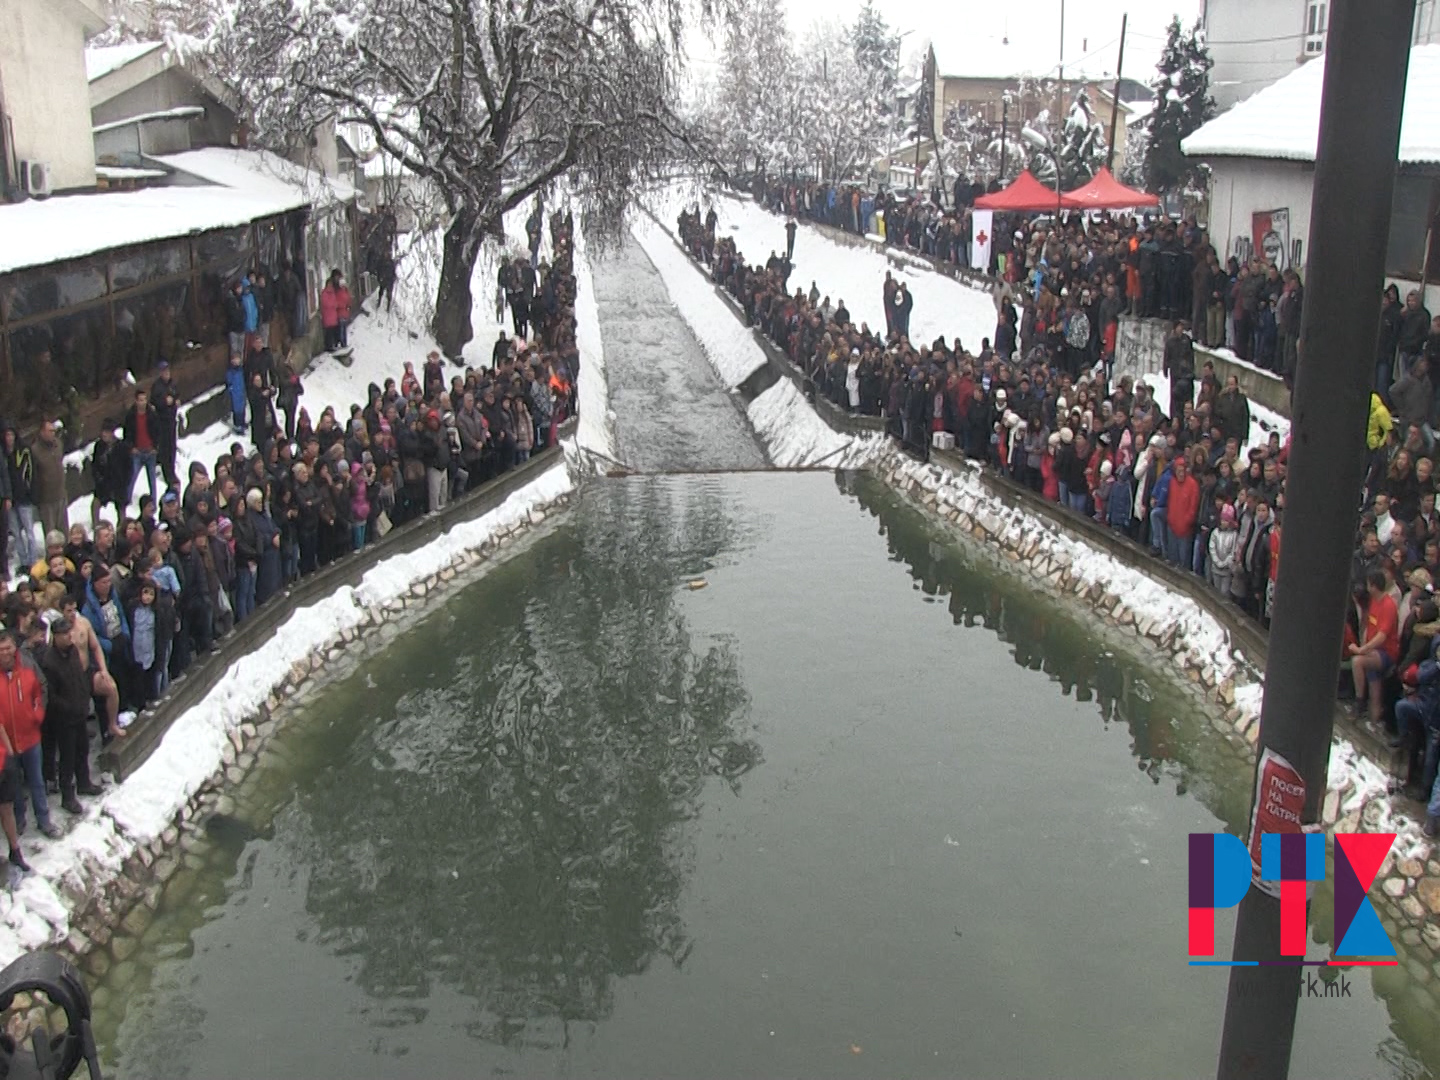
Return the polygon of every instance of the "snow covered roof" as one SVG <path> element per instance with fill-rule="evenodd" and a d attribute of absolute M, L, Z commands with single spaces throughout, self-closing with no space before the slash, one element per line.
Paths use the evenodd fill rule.
<path fill-rule="evenodd" d="M 92 82 L 120 69 L 158 49 L 163 48 L 163 42 L 138 42 L 120 45 L 86 48 L 85 53 L 87 80 Z"/>
<path fill-rule="evenodd" d="M 137 115 L 95 126 L 91 129 L 94 134 L 100 134 L 139 124 L 203 118 L 206 110 L 200 106 L 180 106 L 171 109 Z"/>
<path fill-rule="evenodd" d="M 343 182 L 325 178 L 267 152 L 222 148 L 208 148 L 153 159 L 169 169 L 184 172 L 205 183 L 187 186 L 161 186 L 136 191 L 64 196 L 0 206 L 0 274 L 131 245 L 242 225 L 310 205 L 322 205 L 354 199 L 354 188 Z"/>
<path fill-rule="evenodd" d="M 205 182 L 280 204 L 287 210 L 307 205 L 324 206 L 337 201 L 352 201 L 356 195 L 354 187 L 343 180 L 327 177 L 267 151 L 219 147 L 210 147 L 152 158 L 167 168 L 180 171 Z"/>
<path fill-rule="evenodd" d="M 1313 162 L 1316 156 L 1325 60 L 1323 56 L 1313 60 L 1199 128 L 1182 143 L 1183 152 L 1192 157 L 1249 157 Z M 1411 50 L 1406 88 L 1398 161 L 1405 164 L 1440 162 L 1440 44 L 1418 46 Z"/>
<path fill-rule="evenodd" d="M 165 170 L 103 165 L 96 165 L 97 177 L 109 180 L 129 180 L 162 179 L 169 175 Z"/>
<path fill-rule="evenodd" d="M 170 187 L 151 187 L 139 191 L 64 196 L 0 206 L 0 230 L 7 242 L 0 246 L 0 274 L 122 247 L 239 225 L 287 211 L 291 206 L 215 186 Z"/>
<path fill-rule="evenodd" d="M 365 177 L 371 180 L 392 178 L 410 174 L 410 169 L 380 147 L 374 131 L 369 125 L 358 121 L 351 121 L 337 124 L 337 135 L 344 139 L 354 152 L 358 166 Z M 388 104 L 382 101 L 376 107 L 382 116 L 387 116 Z"/>
<path fill-rule="evenodd" d="M 1153 99 L 1123 103 L 1129 111 L 1129 122 L 1132 126 L 1141 124 L 1153 114 L 1157 103 Z"/>

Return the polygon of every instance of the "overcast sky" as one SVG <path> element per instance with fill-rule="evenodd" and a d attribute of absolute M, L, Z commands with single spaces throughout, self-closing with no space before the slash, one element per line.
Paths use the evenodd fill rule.
<path fill-rule="evenodd" d="M 1059 27 L 1061 0 L 902 0 L 882 0 L 877 5 L 893 28 L 906 35 L 902 43 L 902 58 L 908 62 L 927 38 L 935 41 L 938 54 L 963 57 L 964 49 L 1008 37 L 1019 52 L 1058 59 L 1060 36 Z M 1170 19 L 1177 14 L 1189 25 L 1199 15 L 1199 0 L 1065 0 L 1065 53 L 1068 62 L 1087 54 L 1113 72 L 1116 63 L 1122 16 L 1128 12 L 1130 18 L 1123 73 L 1146 82 L 1153 73 Z M 862 0 L 786 0 L 791 31 L 799 38 L 815 20 L 854 21 Z M 705 49 L 692 50 L 692 57 L 704 65 Z"/>

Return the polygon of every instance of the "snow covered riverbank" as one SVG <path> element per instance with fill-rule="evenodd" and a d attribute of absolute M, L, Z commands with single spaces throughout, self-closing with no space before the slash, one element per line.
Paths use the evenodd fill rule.
<path fill-rule="evenodd" d="M 1064 512 L 1043 515 L 1009 504 L 985 485 L 978 465 L 954 467 L 916 462 L 882 436 L 857 437 L 832 431 L 786 378 L 750 404 L 751 419 L 777 465 L 821 464 L 872 469 L 931 514 L 982 543 L 1001 563 L 1047 593 L 1064 592 L 1111 625 L 1137 634 L 1203 692 L 1217 716 L 1216 723 L 1230 739 L 1256 746 L 1263 689 L 1263 674 L 1237 649 L 1223 622 L 1199 603 L 1128 563 L 1087 543 L 1083 535 L 1066 527 Z M 1387 896 L 1397 901 L 1416 888 L 1420 877 L 1440 878 L 1440 863 L 1424 869 L 1434 850 L 1415 820 L 1391 802 L 1388 769 L 1363 755 L 1350 741 L 1338 735 L 1332 742 L 1329 790 L 1321 811 L 1327 829 L 1397 832 L 1397 840 L 1382 870 Z M 765 356 L 759 343 L 700 270 L 675 245 L 670 233 L 647 222 L 634 230 L 664 273 L 672 298 L 722 375 L 752 371 Z M 1426 913 L 1412 897 L 1410 916 L 1424 920 Z M 852 254 L 848 249 L 831 253 L 837 263 Z M 1439 921 L 1432 929 L 1440 946 Z"/>
<path fill-rule="evenodd" d="M 580 284 L 577 319 L 584 374 L 579 383 L 586 417 L 563 458 L 484 515 L 458 524 L 419 550 L 389 557 L 372 567 L 355 587 L 344 586 L 320 601 L 295 611 L 259 650 L 237 659 L 200 703 L 175 719 L 151 757 L 121 784 L 90 804 L 85 815 L 57 842 L 26 837 L 25 847 L 34 871 L 0 896 L 0 963 L 6 963 L 27 949 L 64 942 L 76 956 L 106 942 L 113 928 L 103 925 L 120 900 L 134 901 L 138 888 L 132 880 L 116 895 L 110 886 L 138 860 L 148 869 L 177 838 L 178 820 L 195 810 L 197 794 L 255 759 L 257 736 L 263 743 L 267 718 L 279 697 L 361 633 L 399 615 L 443 582 L 478 566 L 493 549 L 544 519 L 548 511 L 568 501 L 574 486 L 570 472 L 575 445 L 605 453 L 612 447 L 599 327 L 583 244 L 577 245 L 576 269 Z M 305 404 L 315 418 L 327 404 L 346 416 L 350 402 L 364 401 L 369 384 L 400 377 L 406 359 L 419 366 L 433 345 L 415 313 L 424 307 L 418 291 L 434 287 L 420 267 L 397 290 L 395 312 L 365 314 L 352 326 L 353 364 L 347 367 L 324 355 L 305 373 Z M 183 477 L 191 460 L 210 466 L 237 439 L 225 422 L 180 440 L 176 466 Z M 496 259 L 491 257 L 476 268 L 475 365 L 489 364 L 491 343 L 500 326 L 485 312 Z M 72 520 L 89 521 L 89 496 L 72 504 Z M 83 932 L 74 925 L 79 912 L 90 912 Z"/>
<path fill-rule="evenodd" d="M 929 259 L 895 248 L 880 249 L 858 238 L 842 243 L 819 227 L 803 220 L 798 228 L 791 285 L 808 290 L 811 281 L 836 304 L 843 298 L 855 321 L 873 328 L 885 326 L 880 288 L 886 272 L 907 284 L 916 301 L 912 317 L 912 340 L 929 343 L 941 335 L 952 345 L 978 354 L 983 339 L 994 337 L 996 311 L 992 295 L 981 286 L 957 279 L 935 269 Z M 751 199 L 727 193 L 713 193 L 709 199 L 718 214 L 717 236 L 730 235 L 750 263 L 763 263 L 772 250 L 784 250 L 784 219 L 767 211 Z M 1266 442 L 1272 432 L 1278 432 L 1283 443 L 1289 436 L 1290 420 L 1251 400 L 1251 430 L 1243 450 Z M 683 208 L 696 204 L 692 190 L 677 187 L 668 190 L 655 200 L 655 210 L 668 232 L 675 233 L 675 220 Z M 1145 376 L 1158 401 L 1169 404 L 1170 380 L 1160 372 Z"/>
<path fill-rule="evenodd" d="M 0 893 L 0 963 L 7 963 L 26 950 L 67 941 L 75 953 L 87 952 L 94 938 L 116 929 L 100 925 L 111 912 L 106 888 L 137 857 L 147 869 L 176 838 L 177 826 L 212 777 L 227 776 L 246 753 L 253 764 L 257 740 L 267 737 L 271 713 L 286 686 L 292 689 L 366 630 L 399 615 L 443 583 L 479 566 L 491 551 L 517 536 L 568 500 L 574 485 L 562 460 L 487 513 L 456 525 L 420 550 L 387 558 L 367 572 L 356 587 L 345 586 L 313 605 L 297 610 L 262 648 L 236 661 L 201 703 L 177 718 L 152 756 L 134 774 L 90 805 L 85 816 L 62 839 L 36 847 L 30 857 L 34 870 L 9 893 Z M 90 910 L 92 919 L 81 930 L 71 924 L 73 913 Z"/>

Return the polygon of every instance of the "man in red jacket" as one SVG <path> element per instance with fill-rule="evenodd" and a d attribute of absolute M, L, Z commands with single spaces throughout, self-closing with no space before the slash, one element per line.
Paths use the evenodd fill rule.
<path fill-rule="evenodd" d="M 1173 464 L 1167 507 L 1167 532 L 1166 560 L 1184 569 L 1189 569 L 1193 564 L 1193 550 L 1200 499 L 1200 486 L 1193 476 L 1189 474 L 1184 454 L 1177 456 Z"/>
<path fill-rule="evenodd" d="M 21 796 L 20 763 L 11 734 L 12 726 L 33 733 L 34 749 L 37 758 L 35 774 L 39 776 L 38 756 L 40 722 L 43 718 L 43 683 L 34 668 L 19 658 L 16 640 L 10 633 L 0 633 L 0 711 L 0 825 L 8 842 L 10 863 L 22 871 L 30 870 L 20 849 L 15 804 Z M 43 780 L 40 780 L 41 802 L 37 804 L 37 817 L 41 812 L 38 807 L 44 804 Z"/>
<path fill-rule="evenodd" d="M 0 634 L 0 727 L 23 775 L 24 784 L 19 786 L 13 804 L 17 835 L 24 833 L 26 809 L 25 795 L 27 787 L 35 807 L 36 819 L 42 833 L 53 840 L 64 833 L 51 819 L 42 771 L 41 733 L 46 703 L 45 684 L 37 669 L 18 649 L 10 634 Z"/>

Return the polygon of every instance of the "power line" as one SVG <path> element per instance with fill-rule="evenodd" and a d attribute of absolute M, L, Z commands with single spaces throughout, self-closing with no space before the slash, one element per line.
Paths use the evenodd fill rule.
<path fill-rule="evenodd" d="M 1211 46 L 1237 46 L 1267 44 L 1298 40 L 1316 36 L 1321 36 L 1327 32 L 1323 30 L 1313 35 L 1303 30 L 1292 34 L 1263 38 L 1228 40 L 1212 40 L 1207 38 L 1203 43 L 1207 48 Z M 1155 41 L 1168 41 L 1168 37 L 1163 37 L 1132 32 L 1133 36 Z"/>

